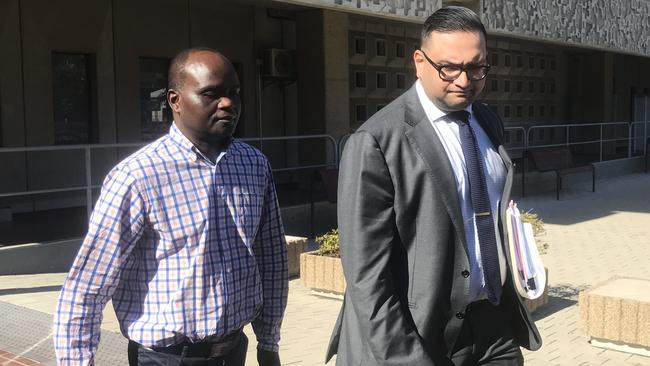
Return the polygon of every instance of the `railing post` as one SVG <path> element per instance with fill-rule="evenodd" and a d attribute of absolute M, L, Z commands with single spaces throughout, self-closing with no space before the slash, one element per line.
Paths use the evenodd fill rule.
<path fill-rule="evenodd" d="M 85 150 L 85 162 L 86 184 L 86 197 L 87 215 L 89 220 L 92 213 L 92 182 L 91 159 L 91 154 L 90 147 L 91 146 L 87 145 L 84 150 Z"/>
<path fill-rule="evenodd" d="M 648 121 L 646 120 L 647 121 L 643 121 L 643 156 L 646 156 L 648 153 L 648 143 L 647 145 L 648 137 Z"/>
<path fill-rule="evenodd" d="M 570 136 L 569 138 L 570 129 L 569 125 L 566 125 L 566 146 L 569 146 L 570 142 Z"/>
<path fill-rule="evenodd" d="M 636 143 L 635 138 L 633 141 L 633 136 L 634 122 L 631 122 L 628 127 L 628 158 L 631 158 L 632 154 L 632 144 L 636 145 Z"/>
<path fill-rule="evenodd" d="M 600 126 L 600 130 L 599 149 L 599 161 L 602 162 L 603 160 L 603 125 L 601 122 Z"/>

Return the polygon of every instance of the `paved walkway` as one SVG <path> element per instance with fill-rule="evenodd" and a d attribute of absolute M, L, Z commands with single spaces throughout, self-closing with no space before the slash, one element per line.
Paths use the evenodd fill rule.
<path fill-rule="evenodd" d="M 534 315 L 544 340 L 543 348 L 537 352 L 525 352 L 526 366 L 568 365 L 633 365 L 650 366 L 650 358 L 596 348 L 590 345 L 578 329 L 577 295 L 579 291 L 589 288 L 615 276 L 626 276 L 650 279 L 650 174 L 634 174 L 599 183 L 595 195 L 578 185 L 563 193 L 561 201 L 555 201 L 553 193 L 520 200 L 520 208 L 535 210 L 546 223 L 546 234 L 542 237 L 550 246 L 543 258 L 549 270 L 550 302 Z M 64 274 L 44 274 L 27 276 L 0 276 L 0 365 L 8 358 L 6 351 L 50 365 L 54 365 L 51 341 L 51 316 Z M 340 305 L 340 301 L 314 296 L 296 280 L 291 280 L 289 302 L 284 324 L 281 346 L 281 357 L 284 365 L 322 365 L 327 342 Z M 105 313 L 102 338 L 96 364 L 100 366 L 126 364 L 126 342 L 119 334 L 113 311 L 108 307 Z M 247 365 L 256 365 L 254 351 L 252 346 Z"/>

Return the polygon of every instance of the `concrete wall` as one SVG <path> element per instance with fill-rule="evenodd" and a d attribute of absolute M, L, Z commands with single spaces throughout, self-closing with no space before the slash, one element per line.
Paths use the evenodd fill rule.
<path fill-rule="evenodd" d="M 538 40 L 549 40 L 582 47 L 586 46 L 604 50 L 611 50 L 650 56 L 650 2 L 635 0 L 566 0 L 562 1 L 550 0 L 482 0 L 482 17 L 488 31 L 527 37 Z"/>

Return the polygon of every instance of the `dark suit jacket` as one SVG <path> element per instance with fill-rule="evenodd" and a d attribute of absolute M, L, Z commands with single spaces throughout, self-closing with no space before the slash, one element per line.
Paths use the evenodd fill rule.
<path fill-rule="evenodd" d="M 465 308 L 469 301 L 469 279 L 461 274 L 469 269 L 468 252 L 454 175 L 446 152 L 419 102 L 416 89 L 412 87 L 362 125 L 347 141 L 341 162 L 338 191 L 338 224 L 340 236 L 342 262 L 347 283 L 345 299 L 330 342 L 327 359 L 337 352 L 337 364 L 346 366 L 371 365 L 429 366 L 450 364 L 448 357 L 462 327 Z M 541 339 L 537 329 L 512 284 L 508 274 L 501 301 L 507 309 L 518 345 L 535 350 L 541 346 Z M 502 224 L 513 180 L 513 166 L 503 146 L 503 127 L 499 117 L 483 104 L 473 103 L 475 116 L 494 144 L 507 167 L 507 177 L 501 202 L 499 227 L 505 236 Z"/>

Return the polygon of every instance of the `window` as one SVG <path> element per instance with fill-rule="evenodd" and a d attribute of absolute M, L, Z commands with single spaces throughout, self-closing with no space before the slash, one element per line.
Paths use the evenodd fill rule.
<path fill-rule="evenodd" d="M 529 93 L 534 93 L 534 81 L 529 81 L 528 86 L 529 86 L 528 89 Z"/>
<path fill-rule="evenodd" d="M 546 66 L 546 61 L 543 57 L 541 60 L 540 58 L 540 62 L 539 65 L 541 70 L 544 70 Z"/>
<path fill-rule="evenodd" d="M 396 88 L 399 89 L 404 89 L 405 87 L 406 80 L 405 79 L 405 74 L 398 73 L 397 75 L 396 73 Z"/>
<path fill-rule="evenodd" d="M 497 53 L 493 53 L 491 56 L 491 62 L 490 62 L 492 66 L 498 66 L 498 62 L 499 58 Z"/>
<path fill-rule="evenodd" d="M 498 80 L 491 80 L 491 91 L 494 92 L 498 92 Z"/>
<path fill-rule="evenodd" d="M 361 37 L 355 37 L 354 42 L 354 48 L 355 54 L 365 55 L 366 53 L 366 39 Z"/>
<path fill-rule="evenodd" d="M 530 69 L 534 69 L 535 67 L 535 58 L 533 56 L 529 56 L 528 61 L 529 59 L 529 67 Z"/>
<path fill-rule="evenodd" d="M 354 83 L 355 88 L 365 88 L 366 86 L 366 73 L 363 71 L 356 71 L 354 81 L 355 79 L 355 85 Z"/>
<path fill-rule="evenodd" d="M 555 70 L 556 68 L 556 61 L 553 59 L 551 59 L 550 62 L 550 68 L 551 70 Z"/>
<path fill-rule="evenodd" d="M 395 54 L 397 58 L 404 58 L 405 56 L 405 43 L 403 42 L 396 42 L 395 45 Z"/>
<path fill-rule="evenodd" d="M 506 67 L 510 67 L 511 65 L 511 55 L 507 54 L 504 57 L 504 66 Z"/>
<path fill-rule="evenodd" d="M 551 105 L 549 108 L 549 113 L 551 117 L 554 117 L 555 115 L 555 106 Z"/>
<path fill-rule="evenodd" d="M 382 39 L 377 39 L 376 42 L 376 55 L 379 56 L 386 56 L 386 40 Z"/>
<path fill-rule="evenodd" d="M 534 107 L 533 105 L 529 105 L 528 110 L 528 117 L 533 118 L 534 116 Z"/>
<path fill-rule="evenodd" d="M 545 108 L 544 106 L 540 106 L 539 109 L 539 113 L 540 117 L 544 117 L 545 115 Z"/>
<path fill-rule="evenodd" d="M 545 84 L 544 82 L 540 82 L 539 85 L 539 92 L 541 93 L 545 93 Z"/>
<path fill-rule="evenodd" d="M 553 82 L 552 81 L 549 85 L 550 93 L 553 94 L 555 93 L 555 83 Z"/>
<path fill-rule="evenodd" d="M 522 68 L 523 66 L 523 57 L 521 55 L 517 55 L 516 58 L 516 67 L 518 68 Z"/>
<path fill-rule="evenodd" d="M 523 82 L 521 81 L 517 81 L 516 84 L 516 90 L 519 94 L 520 93 L 523 91 Z"/>
<path fill-rule="evenodd" d="M 140 117 L 142 137 L 143 141 L 151 141 L 167 133 L 170 124 L 172 120 L 171 112 L 166 100 L 166 92 L 167 90 L 169 59 L 159 58 L 139 58 L 140 92 Z"/>
<path fill-rule="evenodd" d="M 82 144 L 92 142 L 93 108 L 94 102 L 91 87 L 91 56 L 87 54 L 79 54 L 54 52 L 51 56 L 53 100 L 53 114 L 55 138 L 55 144 Z"/>
<path fill-rule="evenodd" d="M 505 80 L 504 83 L 504 92 L 505 92 L 509 93 L 510 91 L 510 80 Z"/>
<path fill-rule="evenodd" d="M 357 122 L 362 122 L 366 120 L 367 112 L 367 110 L 366 105 L 360 104 L 355 106 L 355 117 Z"/>
<path fill-rule="evenodd" d="M 508 105 L 504 106 L 504 118 L 510 118 L 510 114 L 511 112 L 510 107 L 511 106 Z"/>
<path fill-rule="evenodd" d="M 517 105 L 516 108 L 516 116 L 517 118 L 521 118 L 523 115 L 523 106 L 519 105 Z"/>
<path fill-rule="evenodd" d="M 385 89 L 387 86 L 387 74 L 384 72 L 377 72 L 376 77 L 376 87 L 379 89 Z"/>

